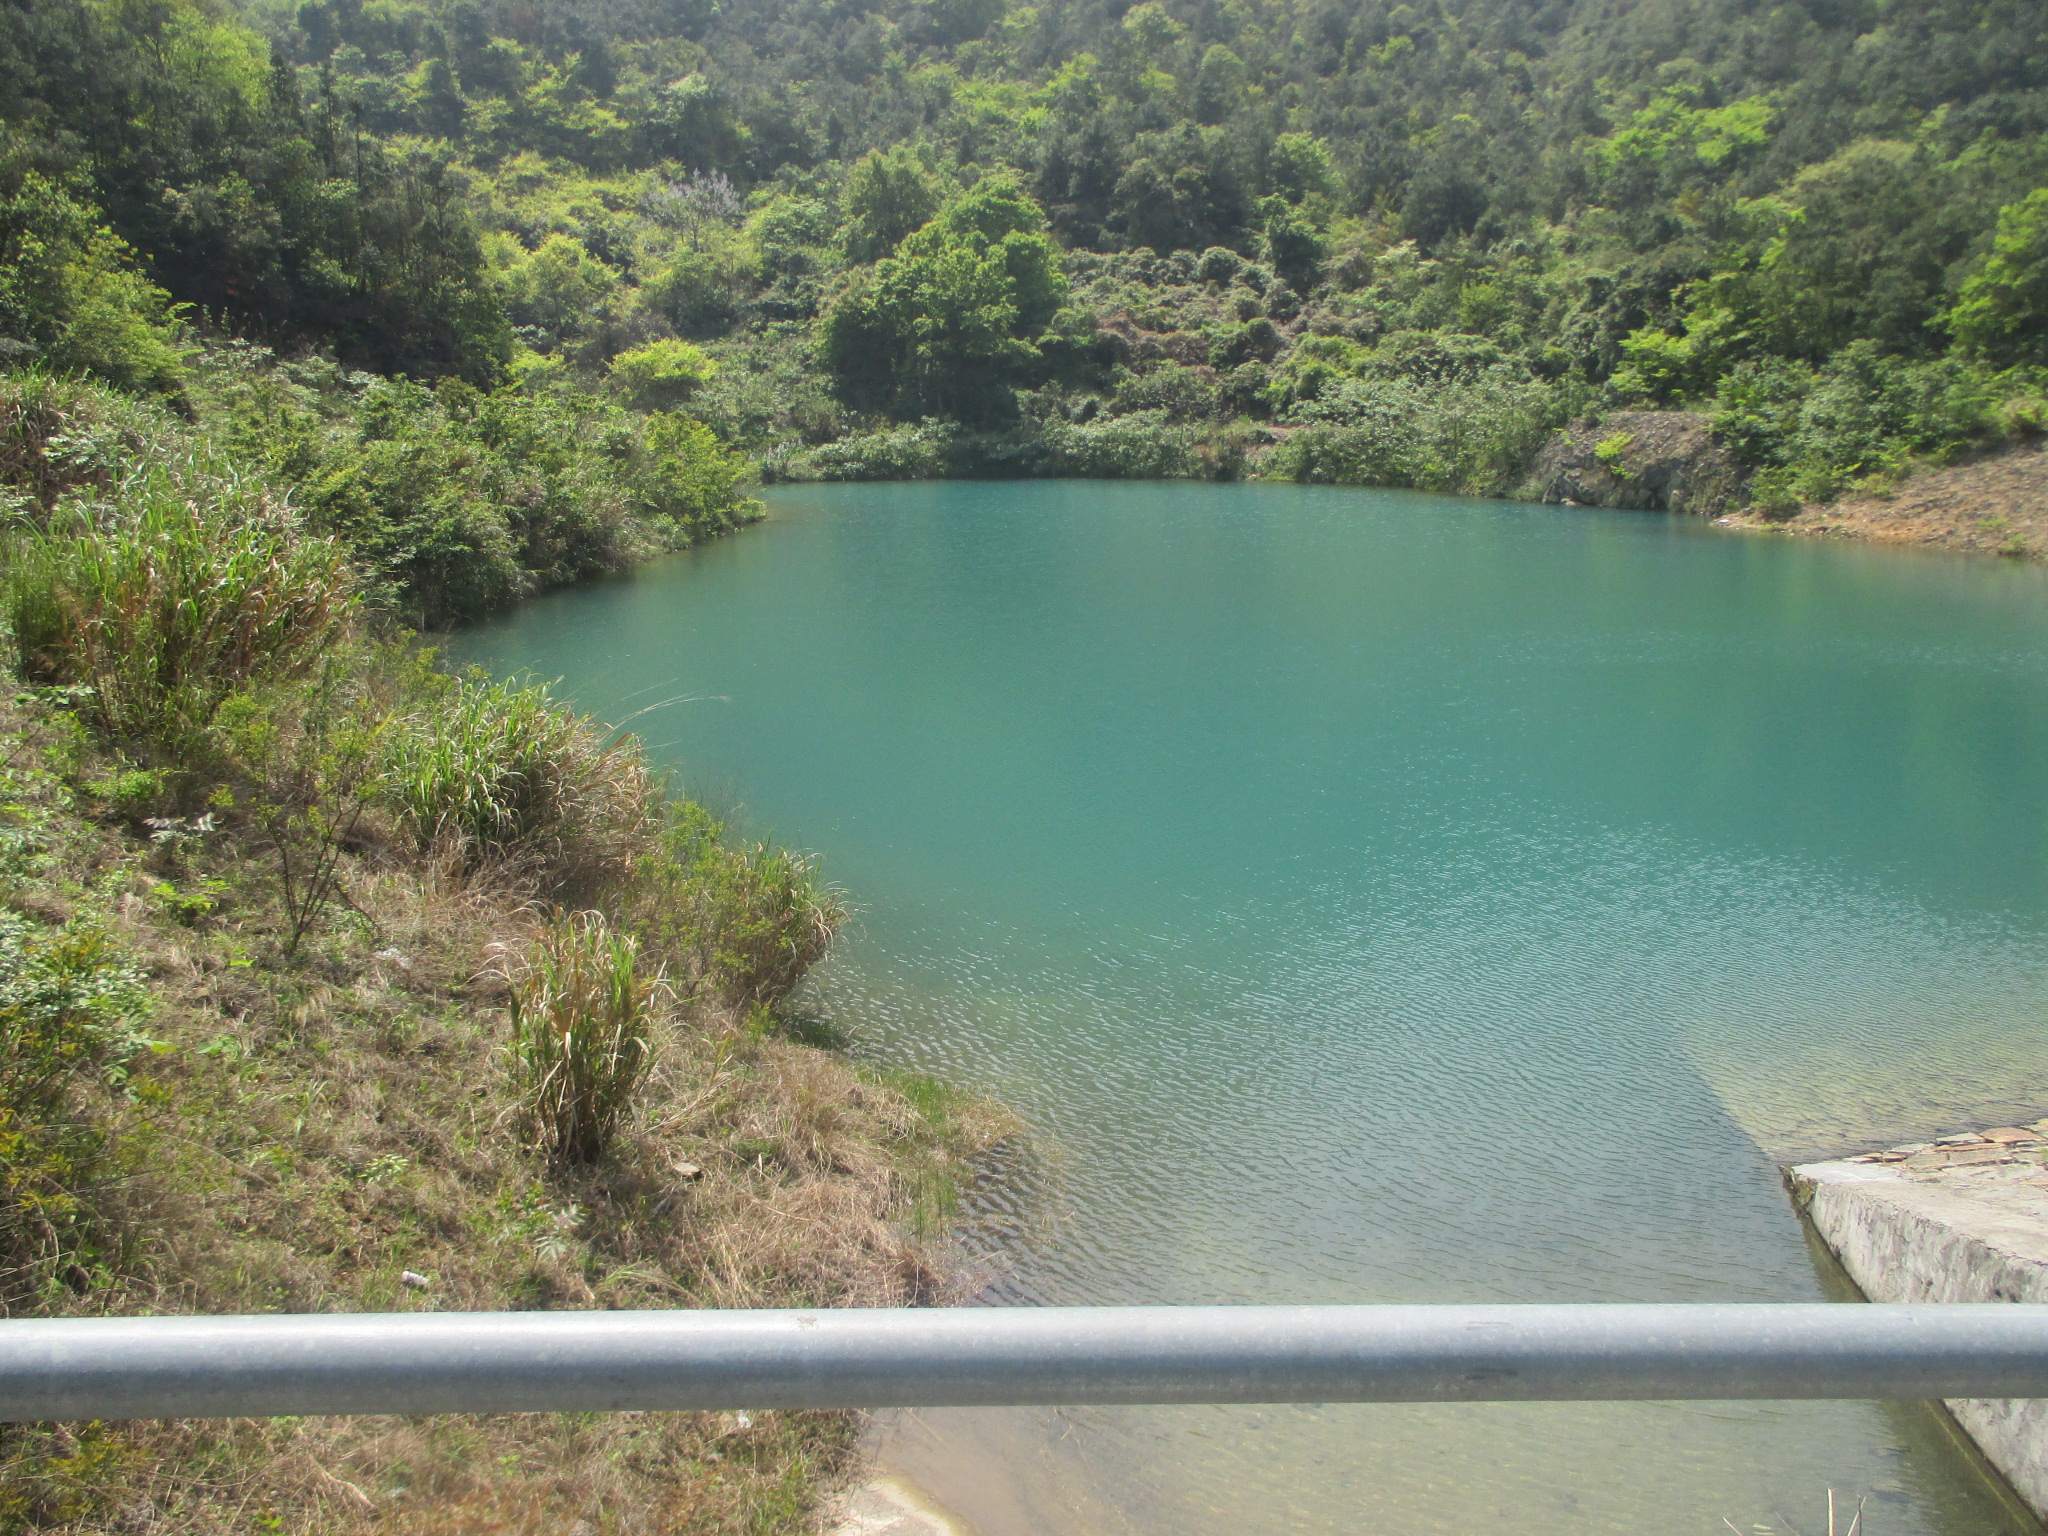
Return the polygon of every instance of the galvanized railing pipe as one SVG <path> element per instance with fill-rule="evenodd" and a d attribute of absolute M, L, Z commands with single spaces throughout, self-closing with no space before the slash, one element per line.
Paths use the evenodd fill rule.
<path fill-rule="evenodd" d="M 593 1410 L 1255 1402 L 2048 1397 L 2048 1305 L 1415 1305 L 361 1314 L 0 1321 L 0 1420 Z"/>

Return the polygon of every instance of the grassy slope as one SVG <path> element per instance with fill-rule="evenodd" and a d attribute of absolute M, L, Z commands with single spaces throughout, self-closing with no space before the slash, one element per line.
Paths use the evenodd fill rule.
<path fill-rule="evenodd" d="M 882 1304 L 940 1300 L 944 1285 L 926 1246 L 996 1120 L 930 1082 L 890 1079 L 789 1037 L 779 977 L 760 946 L 791 913 L 828 926 L 838 906 L 779 854 L 732 844 L 700 813 L 665 813 L 639 762 L 548 705 L 568 759 L 609 766 L 578 809 L 566 796 L 503 842 L 425 835 L 400 793 L 375 796 L 339 843 L 338 888 L 295 949 L 266 801 L 280 780 L 278 738 L 244 729 L 232 760 L 140 767 L 141 748 L 109 740 L 77 686 L 14 687 L 0 710 L 0 905 L 35 944 L 85 937 L 146 980 L 145 1049 L 123 1073 L 76 1068 L 23 1144 L 24 1014 L 0 1001 L 1 1300 L 13 1315 L 202 1311 Z M 854 1424 L 847 1416 L 759 1414 L 746 1427 L 730 1416 L 649 1414 L 24 1427 L 0 1430 L 0 1531 L 763 1532 L 808 1529 L 821 1490 L 853 1463 Z M 506 1046 L 508 981 L 564 903 L 607 911 L 672 985 L 651 1023 L 655 1062 L 636 1104 L 601 1160 L 571 1165 L 538 1155 L 528 1099 Z M 328 650 L 326 679 L 272 684 L 278 717 L 302 718 L 338 674 L 359 712 L 432 744 L 450 687 L 404 646 L 357 635 Z M 98 495 L 101 519 L 120 527 L 122 495 L 23 450 L 16 436 L 11 483 L 31 488 L 35 463 L 56 480 L 35 501 Z M 42 428 L 76 426 L 107 401 L 86 393 Z"/>

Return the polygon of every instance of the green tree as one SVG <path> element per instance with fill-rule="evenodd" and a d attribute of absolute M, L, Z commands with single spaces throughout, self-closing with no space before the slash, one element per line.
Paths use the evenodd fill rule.
<path fill-rule="evenodd" d="M 1298 289 L 1306 290 L 1315 282 L 1327 253 L 1326 245 L 1311 221 L 1279 195 L 1261 200 L 1260 209 L 1264 227 L 1264 254 L 1276 271 Z"/>
<path fill-rule="evenodd" d="M 1223 131 L 1183 121 L 1170 130 L 1141 136 L 1134 145 L 1138 153 L 1115 185 L 1113 217 L 1132 241 L 1162 254 L 1178 249 L 1201 250 L 1213 246 L 1237 247 L 1245 243 L 1245 226 L 1253 214 Z"/>
<path fill-rule="evenodd" d="M 537 327 L 558 338 L 581 334 L 609 305 L 620 287 L 619 272 L 592 255 L 576 237 L 558 233 L 549 235 L 536 250 L 507 269 L 503 281 L 509 308 L 515 321 Z"/>
<path fill-rule="evenodd" d="M 1948 327 L 1963 347 L 1997 366 L 2048 365 L 2048 186 L 2001 210 L 1992 253 L 1966 282 L 1947 318 Z"/>
<path fill-rule="evenodd" d="M 685 340 L 665 339 L 647 343 L 618 355 L 609 363 L 608 376 L 632 403 L 644 409 L 664 409 L 680 404 L 716 373 L 716 364 L 702 349 Z"/>
<path fill-rule="evenodd" d="M 81 0 L 21 0 L 0 30 L 0 118 L 39 149 L 46 171 L 79 177 L 71 197 L 101 211 L 92 218 L 149 259 L 149 278 L 179 303 L 286 338 L 327 341 L 353 365 L 489 380 L 510 348 L 465 205 L 467 187 L 442 150 L 385 144 L 366 128 L 364 109 L 324 84 L 311 102 L 302 100 L 294 74 L 255 31 L 205 0 L 96 4 Z M 396 102 L 408 91 L 397 79 L 381 94 Z"/>
<path fill-rule="evenodd" d="M 850 169 L 841 201 L 843 246 L 848 260 L 857 264 L 869 264 L 891 253 L 906 236 L 926 223 L 941 206 L 937 182 L 923 167 L 908 146 L 900 145 L 887 152 L 870 152 Z"/>
<path fill-rule="evenodd" d="M 1026 377 L 1040 358 L 1037 344 L 1066 296 L 1067 286 L 1040 207 L 1006 174 L 986 178 L 950 203 L 867 273 L 858 274 L 830 305 L 820 323 L 820 344 L 826 363 L 848 403 L 904 419 L 940 414 L 972 419 L 998 413 L 1008 398 L 1005 386 Z"/>
<path fill-rule="evenodd" d="M 135 269 L 127 244 L 105 226 L 79 179 L 54 177 L 30 166 L 23 146 L 0 139 L 0 362 L 38 362 L 58 370 L 88 372 L 130 389 L 175 392 L 183 381 L 189 351 L 167 294 Z"/>

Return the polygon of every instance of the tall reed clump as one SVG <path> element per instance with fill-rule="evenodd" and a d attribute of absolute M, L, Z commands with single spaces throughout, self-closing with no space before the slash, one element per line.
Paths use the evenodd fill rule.
<path fill-rule="evenodd" d="M 524 1100 L 540 1140 L 552 1156 L 567 1162 L 592 1162 L 601 1157 L 630 1111 L 652 1060 L 653 1004 L 667 990 L 661 978 L 641 974 L 637 940 L 614 929 L 600 912 L 587 910 L 550 923 L 510 975 L 511 1049 Z"/>
<path fill-rule="evenodd" d="M 450 847 L 471 867 L 495 859 L 537 858 L 557 884 L 574 884 L 622 861 L 645 827 L 657 792 L 630 740 L 603 738 L 591 722 L 562 707 L 544 685 L 470 678 L 452 683 L 390 736 L 383 782 L 385 798 L 420 844 Z"/>
<path fill-rule="evenodd" d="M 254 683 L 301 676 L 346 629 L 355 608 L 354 587 L 345 553 L 331 540 L 309 536 L 269 496 L 189 462 L 137 468 L 99 504 L 67 499 L 43 527 L 17 534 L 0 600 L 28 681 L 89 689 L 78 707 L 107 739 L 150 761 L 185 768 L 199 755 L 199 738 L 225 701 Z"/>

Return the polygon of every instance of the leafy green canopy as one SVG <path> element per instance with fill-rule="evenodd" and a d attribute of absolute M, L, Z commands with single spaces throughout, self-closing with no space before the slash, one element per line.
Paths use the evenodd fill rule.
<path fill-rule="evenodd" d="M 1068 292 L 1041 210 L 1007 174 L 984 179 L 954 199 L 867 272 L 858 273 L 828 307 L 819 328 L 823 357 L 847 396 L 857 404 L 904 420 L 929 415 L 977 416 L 997 413 L 1007 398 L 1004 385 L 1027 378 L 1042 359 L 1038 343 Z"/>
<path fill-rule="evenodd" d="M 137 270 L 126 242 L 104 225 L 81 176 L 36 167 L 31 148 L 12 136 L 0 139 L 0 361 L 35 360 L 62 370 L 90 372 L 134 390 L 169 391 L 182 379 L 188 349 L 181 341 L 168 295 Z"/>
<path fill-rule="evenodd" d="M 1993 254 L 1964 285 L 1958 302 L 1948 317 L 1951 330 L 1966 348 L 2000 366 L 2048 366 L 2048 186 L 2001 210 Z"/>
<path fill-rule="evenodd" d="M 489 379 L 509 354 L 509 333 L 466 209 L 463 182 L 442 153 L 365 134 L 359 109 L 319 81 L 309 99 L 259 34 L 194 0 L 34 0 L 12 8 L 0 34 L 0 117 L 14 133 L 14 160 L 34 156 L 38 171 L 0 170 L 0 191 L 15 207 L 0 217 L 67 251 L 55 294 L 28 301 L 48 313 L 95 316 L 42 322 L 56 343 L 42 355 L 129 382 L 163 385 L 175 371 L 143 332 L 162 327 L 150 282 L 128 274 L 122 241 L 144 256 L 153 279 L 180 303 L 277 336 L 331 341 L 348 361 L 376 368 Z M 93 234 L 104 222 L 117 239 Z"/>
<path fill-rule="evenodd" d="M 2017 372 L 1990 393 L 1951 374 L 2039 367 L 2035 196 L 2048 185 L 2048 16 L 2035 0 L 1548 0 L 1151 0 L 1123 11 L 1086 0 L 884 0 L 849 8 L 808 0 L 238 0 L 240 21 L 207 0 L 19 0 L 0 36 L 0 116 L 19 145 L 2 326 L 13 355 L 157 389 L 177 387 L 177 312 L 279 347 L 328 346 L 343 365 L 495 388 L 507 371 L 530 393 L 687 408 L 775 474 L 946 462 L 996 470 L 1108 463 L 1132 473 L 1173 427 L 1172 463 L 1232 474 L 1264 459 L 1316 474 L 1510 490 L 1518 453 L 1575 414 L 1635 403 L 1698 407 L 1740 422 L 1754 464 L 1819 489 L 1898 466 L 1917 443 L 1982 444 L 2039 417 Z M 508 565 L 454 523 L 432 569 L 486 571 L 476 590 L 515 591 Z M 1005 186 L 1015 227 L 996 233 L 948 226 L 944 213 L 984 184 Z M 1830 401 L 1846 389 L 1887 422 L 1908 395 L 1927 408 L 1873 451 Z M 596 539 L 538 539 L 519 569 L 577 570 Z M 943 454 L 897 425 L 930 416 L 960 427 Z M 1439 442 L 1435 422 L 1490 422 L 1484 453 L 1464 425 Z M 1891 369 L 1916 382 L 1903 395 L 1870 382 Z M 671 362 L 694 344 L 716 371 Z"/>

